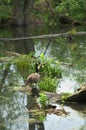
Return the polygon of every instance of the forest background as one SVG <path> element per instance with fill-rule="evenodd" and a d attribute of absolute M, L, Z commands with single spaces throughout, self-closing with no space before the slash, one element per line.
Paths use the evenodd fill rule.
<path fill-rule="evenodd" d="M 58 25 L 62 24 L 81 25 L 85 25 L 86 23 L 86 0 L 52 0 L 0 0 L 0 23 L 1 27 L 2 25 L 6 26 L 11 25 L 29 25 L 31 23 L 35 23 L 39 24 L 43 23 L 47 24 L 47 25 L 52 27 L 52 26 L 56 27 Z"/>

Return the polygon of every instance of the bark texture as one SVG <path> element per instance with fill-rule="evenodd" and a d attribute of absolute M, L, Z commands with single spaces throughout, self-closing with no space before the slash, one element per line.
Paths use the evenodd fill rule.
<path fill-rule="evenodd" d="M 13 3 L 14 10 L 13 8 L 14 16 L 14 24 L 17 25 L 26 25 L 30 23 L 30 18 L 31 20 L 30 15 L 33 9 L 34 0 L 14 0 Z"/>

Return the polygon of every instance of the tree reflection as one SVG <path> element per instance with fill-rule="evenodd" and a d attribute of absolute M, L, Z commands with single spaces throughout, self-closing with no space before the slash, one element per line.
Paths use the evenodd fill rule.
<path fill-rule="evenodd" d="M 2 98 L 2 102 L 0 99 L 0 129 L 3 130 L 16 130 L 14 129 L 18 130 L 21 129 L 23 130 L 25 130 L 23 129 L 28 130 L 28 113 L 27 115 L 25 106 L 26 102 L 26 97 L 23 93 L 15 92 L 10 91 L 12 90 L 7 89 L 7 90 L 2 93 L 1 91 L 0 94 L 0 98 Z"/>
<path fill-rule="evenodd" d="M 29 111 L 32 110 L 36 110 L 36 108 L 38 105 L 38 104 L 35 97 L 32 97 L 32 95 L 29 95 L 27 98 L 27 107 Z M 29 130 L 44 130 L 44 127 L 42 122 L 39 122 L 39 124 L 36 120 L 35 123 L 29 123 Z M 30 119 L 34 118 L 32 119 L 36 118 L 35 119 L 38 117 L 34 116 L 34 114 L 29 112 L 29 119 L 32 118 Z"/>
<path fill-rule="evenodd" d="M 10 43 L 10 41 L 5 43 L 1 42 L 0 45 L 0 49 L 1 53 L 3 51 L 11 51 L 16 52 L 22 54 L 29 54 L 30 52 L 34 52 L 35 50 L 34 49 L 34 45 L 33 40 L 20 40 L 16 41 L 12 41 Z M 17 38 L 21 37 L 19 38 L 23 37 L 27 37 L 25 36 L 30 35 L 30 33 L 31 29 L 30 31 L 28 27 L 28 31 L 25 27 L 14 27 L 16 28 L 11 28 L 11 31 L 9 28 L 11 35 L 10 37 L 16 38 L 19 37 Z M 5 37 L 9 37 L 9 33 L 8 35 L 7 33 L 8 36 L 5 36 Z M 3 36 L 1 37 L 4 37 L 4 35 L 3 33 Z"/>

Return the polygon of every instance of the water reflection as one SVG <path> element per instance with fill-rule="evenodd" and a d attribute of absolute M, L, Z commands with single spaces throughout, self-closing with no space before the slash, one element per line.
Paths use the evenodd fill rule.
<path fill-rule="evenodd" d="M 16 130 L 14 129 L 19 130 L 19 129 L 22 130 L 28 130 L 28 116 L 27 111 L 25 107 L 25 106 L 27 103 L 27 99 L 25 95 L 25 94 L 17 92 L 13 93 L 8 91 L 11 91 L 9 90 L 7 91 L 2 93 L 0 93 L 0 98 L 2 98 L 2 100 L 0 100 L 0 129 L 3 130 Z M 3 97 L 2 95 L 3 93 Z"/>
<path fill-rule="evenodd" d="M 38 106 L 37 102 L 35 97 L 34 96 L 33 98 L 31 93 L 28 97 L 27 95 L 27 108 L 29 112 L 29 130 L 44 130 L 43 123 L 42 122 L 38 122 L 38 118 L 37 120 L 38 117 L 36 113 L 34 115 L 34 111 L 37 110 Z M 39 111 L 40 111 L 40 110 L 39 109 Z M 30 121 L 31 120 L 33 121 Z"/>
<path fill-rule="evenodd" d="M 22 86 L 24 83 L 22 75 L 20 75 L 20 74 L 16 72 L 15 66 L 10 63 L 8 64 L 1 64 L 0 67 L 0 72 L 1 70 L 0 77 L 0 85 L 1 87 L 8 86 L 12 86 L 10 87 L 15 86 L 19 86 L 17 85 Z"/>
<path fill-rule="evenodd" d="M 62 68 L 62 78 L 59 83 L 59 85 L 57 89 L 57 93 L 64 92 L 70 92 L 74 93 L 74 92 L 80 85 L 81 84 L 86 83 L 86 36 L 81 36 L 77 37 L 74 37 L 74 39 L 71 43 L 65 38 L 44 39 L 26 40 L 24 40 L 9 42 L 4 43 L 0 42 L 0 56 L 5 56 L 3 52 L 7 50 L 23 54 L 30 54 L 28 53 L 33 52 L 38 56 L 42 53 L 44 53 L 46 57 L 53 58 L 58 61 L 63 62 L 73 63 L 73 67 L 65 66 L 61 66 Z M 18 74 L 15 70 L 13 65 L 9 64 L 6 70 L 6 64 L 0 64 L 0 115 L 0 129 L 3 130 L 43 130 L 43 125 L 35 123 L 33 124 L 29 124 L 29 120 L 30 116 L 28 112 L 27 111 L 26 105 L 28 104 L 30 109 L 34 108 L 33 105 L 31 107 L 32 100 L 30 96 L 28 98 L 25 94 L 18 92 L 14 92 L 10 90 L 8 90 L 4 87 L 10 86 L 12 87 L 18 85 L 16 86 L 20 86 L 23 84 L 23 80 L 22 75 Z M 68 111 L 71 113 L 67 116 L 65 117 L 54 115 L 56 114 L 47 114 L 46 120 L 44 122 L 44 129 L 47 130 L 74 130 L 72 129 L 79 130 L 86 130 L 86 104 L 83 106 L 84 110 L 82 108 L 79 103 L 78 106 L 74 107 L 76 105 L 68 106 L 70 107 L 65 106 L 66 111 Z M 36 31 L 34 31 L 34 29 L 30 30 L 25 28 L 17 28 L 10 30 L 12 31 L 10 35 L 10 37 L 24 37 L 28 36 L 37 35 Z M 8 34 L 2 36 L 9 37 Z M 40 128 L 37 126 L 41 126 Z"/>
<path fill-rule="evenodd" d="M 79 84 L 75 79 L 71 78 L 65 77 L 61 80 L 60 81 L 59 83 L 56 91 L 58 92 L 56 93 L 72 93 L 72 94 L 76 92 L 79 87 Z"/>
<path fill-rule="evenodd" d="M 71 113 L 65 117 L 66 116 L 58 116 L 52 113 L 51 114 L 47 114 L 46 119 L 44 122 L 44 124 L 45 130 L 58 130 L 56 129 L 61 130 L 80 130 L 82 127 L 83 129 L 82 130 L 85 130 L 86 127 L 85 122 L 86 124 L 86 119 L 85 119 L 81 116 L 80 115 L 78 112 L 66 106 L 65 105 L 64 109 L 69 112 Z"/>

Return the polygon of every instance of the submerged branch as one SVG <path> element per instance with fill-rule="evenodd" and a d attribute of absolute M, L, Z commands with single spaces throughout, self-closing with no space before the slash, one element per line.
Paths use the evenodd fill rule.
<path fill-rule="evenodd" d="M 23 40 L 36 39 L 40 39 L 47 38 L 45 39 L 50 38 L 54 38 L 58 37 L 62 36 L 60 37 L 72 35 L 71 33 L 67 32 L 68 33 L 63 33 L 55 34 L 43 35 L 37 36 L 27 37 L 13 38 L 0 38 L 0 41 L 4 42 L 13 41 Z M 77 33 L 73 35 L 86 35 L 86 32 L 75 32 Z"/>

